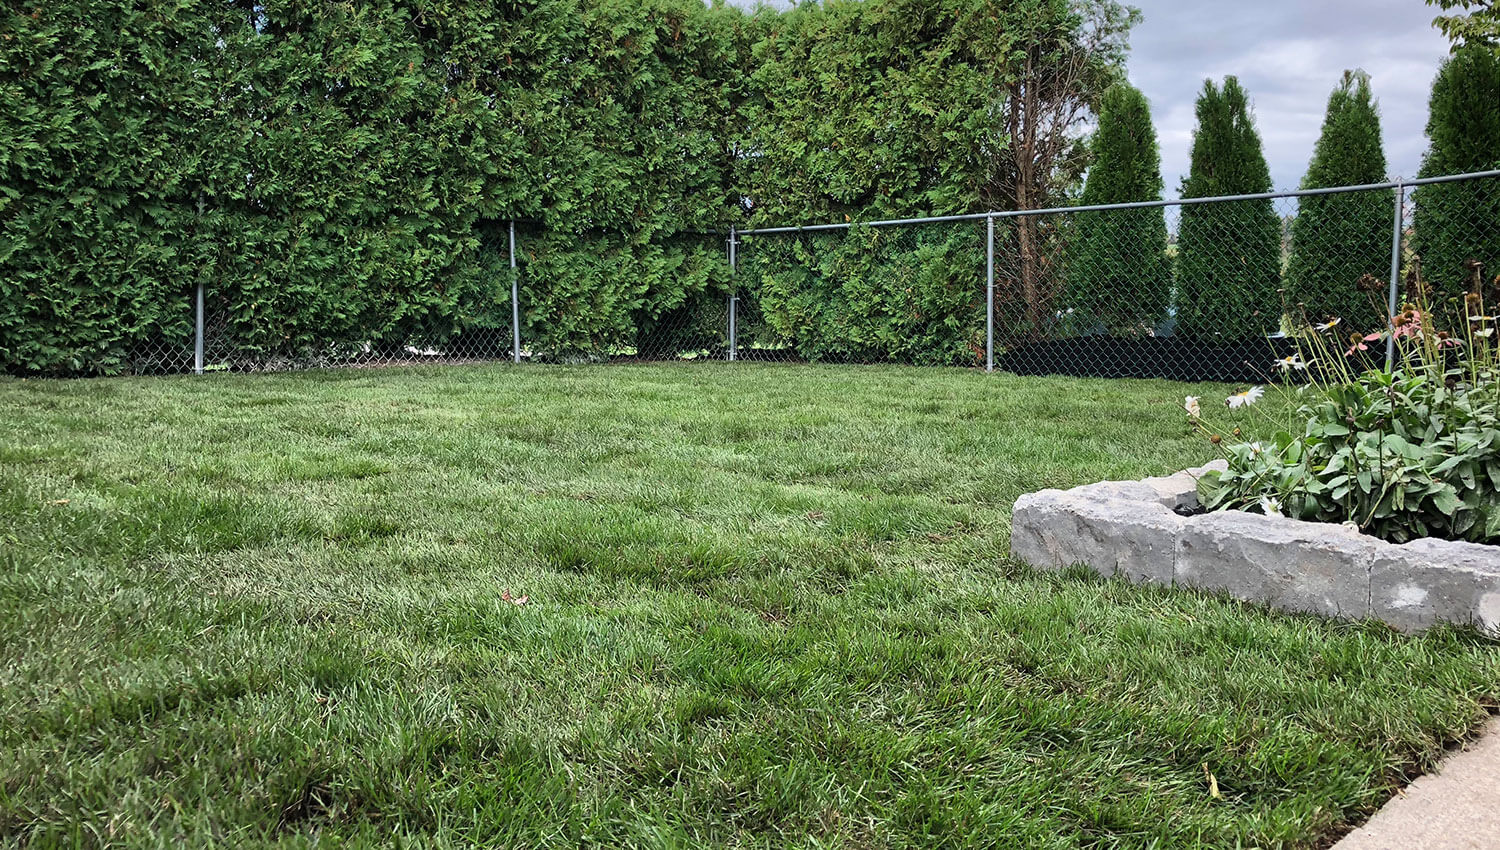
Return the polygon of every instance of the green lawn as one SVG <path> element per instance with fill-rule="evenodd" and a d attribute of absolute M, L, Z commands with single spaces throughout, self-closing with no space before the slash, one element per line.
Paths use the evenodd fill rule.
<path fill-rule="evenodd" d="M 1030 571 L 1007 562 L 1009 506 L 1026 490 L 1169 471 L 1209 459 L 1209 447 L 1187 433 L 1181 397 L 1224 390 L 1161 382 L 1020 378 L 959 370 L 702 364 L 685 366 L 449 367 L 191 378 L 0 382 L 0 843 L 23 846 L 397 843 L 413 846 L 874 847 L 1316 847 L 1381 804 L 1397 784 L 1472 729 L 1500 694 L 1500 644 L 1463 629 L 1404 638 L 1381 627 L 1282 615 L 1206 595 Z"/>

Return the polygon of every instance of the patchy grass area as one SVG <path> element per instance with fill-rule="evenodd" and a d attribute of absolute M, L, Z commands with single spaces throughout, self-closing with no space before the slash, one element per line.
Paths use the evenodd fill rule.
<path fill-rule="evenodd" d="M 1498 644 L 1462 629 L 1402 638 L 1379 626 L 1279 615 L 1205 595 L 1027 571 L 1006 562 L 1009 505 L 1029 489 L 1172 471 L 1208 459 L 1208 447 L 1187 434 L 1181 396 L 1222 391 L 1162 382 L 1014 378 L 953 370 L 712 364 L 658 367 L 481 367 L 58 382 L 0 380 L 0 842 L 13 844 L 298 845 L 344 841 L 432 846 L 1053 847 L 1313 846 L 1380 804 L 1396 784 L 1474 726 L 1500 692 Z"/>

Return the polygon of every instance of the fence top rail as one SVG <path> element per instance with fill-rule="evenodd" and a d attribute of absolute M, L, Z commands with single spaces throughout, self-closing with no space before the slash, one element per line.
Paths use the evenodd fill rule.
<path fill-rule="evenodd" d="M 1029 210 L 996 211 L 971 214 L 793 226 L 783 226 L 736 230 L 736 235 L 743 236 L 850 229 L 856 227 L 879 227 L 965 221 L 1098 211 L 1151 208 L 1240 201 L 1263 200 L 1406 188 L 1475 179 L 1500 177 L 1500 169 L 1425 178 L 1399 179 L 1391 182 L 1237 195 L 1174 199 L 1099 205 L 1085 205 Z"/>

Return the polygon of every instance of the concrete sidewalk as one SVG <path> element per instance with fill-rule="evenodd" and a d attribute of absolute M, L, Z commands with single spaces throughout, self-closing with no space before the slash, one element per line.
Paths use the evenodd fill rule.
<path fill-rule="evenodd" d="M 1483 736 L 1442 761 L 1436 773 L 1422 776 L 1391 800 L 1364 825 L 1333 846 L 1335 850 L 1492 850 L 1500 847 L 1500 718 L 1494 718 L 1486 727 Z"/>

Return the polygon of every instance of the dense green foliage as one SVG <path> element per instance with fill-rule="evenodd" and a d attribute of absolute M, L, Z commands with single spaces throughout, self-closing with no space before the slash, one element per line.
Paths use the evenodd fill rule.
<path fill-rule="evenodd" d="M 1004 51 L 1013 38 L 1018 2 L 852 3 L 804 4 L 781 16 L 758 16 L 748 100 L 743 108 L 745 158 L 739 180 L 748 197 L 751 224 L 816 223 L 975 212 L 988 165 L 977 153 L 982 142 L 994 133 L 991 98 L 1010 73 Z M 971 345 L 983 331 L 982 242 L 943 227 L 905 232 L 865 230 L 748 239 L 742 249 L 738 282 L 754 307 L 741 341 L 750 346 L 765 336 L 791 345 L 798 356 L 822 359 L 911 359 L 931 363 L 974 363 Z"/>
<path fill-rule="evenodd" d="M 998 195 L 1013 173 L 996 93 L 1065 66 L 1089 68 L 1091 81 L 1118 63 L 1132 16 L 1111 0 L 981 0 L 838 2 L 750 13 L 688 0 L 526 0 L 512 5 L 410 0 L 334 5 L 315 0 L 62 1 L 0 19 L 0 363 L 21 372 L 111 371 L 136 367 L 152 352 L 188 350 L 194 287 L 206 285 L 212 350 L 240 359 L 328 359 L 356 349 L 455 348 L 504 334 L 510 310 L 503 222 L 520 221 L 523 339 L 537 357 L 622 351 L 699 304 L 720 304 L 729 284 L 718 231 L 733 223 L 971 212 Z M 970 315 L 981 284 L 967 262 L 928 273 L 946 306 L 919 307 L 933 334 Z M 739 281 L 755 312 L 787 328 L 795 321 L 776 290 L 747 275 Z M 877 358 L 902 356 L 880 340 L 907 338 L 910 319 L 871 320 L 857 347 Z M 905 268 L 955 253 L 925 247 L 868 270 L 871 291 L 900 282 Z M 1046 85 L 1085 114 L 1093 100 L 1086 84 Z M 849 303 L 852 315 L 908 314 L 881 303 Z M 825 340 L 845 332 L 836 322 L 806 330 Z M 950 343 L 924 360 L 962 361 Z M 1052 176 L 1044 162 L 1029 180 L 1043 186 Z M 859 297 L 820 280 L 829 297 Z"/>
<path fill-rule="evenodd" d="M 1433 84 L 1427 129 L 1430 144 L 1418 176 L 1436 176 L 1500 168 L 1500 55 L 1480 47 L 1463 47 L 1445 61 Z M 1500 270 L 1500 179 L 1483 179 L 1418 187 L 1413 194 L 1415 206 L 1411 247 L 1422 258 L 1422 268 L 1442 298 L 1456 297 L 1466 289 L 1469 273 L 1465 265 L 1468 260 L 1479 260 L 1493 273 Z"/>
<path fill-rule="evenodd" d="M 1266 442 L 1229 440 L 1227 473 L 1207 476 L 1199 487 L 1209 508 L 1277 511 L 1298 519 L 1354 524 L 1368 533 L 1399 543 L 1428 536 L 1500 544 L 1500 348 L 1493 308 L 1500 294 L 1482 283 L 1464 297 L 1460 314 L 1449 318 L 1430 309 L 1430 284 L 1417 272 L 1407 277 L 1404 308 L 1383 332 L 1343 334 L 1346 326 L 1303 326 L 1294 335 L 1299 352 L 1282 366 L 1306 378 L 1294 391 L 1281 387 L 1292 403 L 1283 405 L 1284 425 Z M 1383 352 L 1389 339 L 1398 355 L 1392 369 L 1370 368 L 1356 355 L 1367 346 Z"/>
<path fill-rule="evenodd" d="M 1447 13 L 1435 17 L 1433 24 L 1458 47 L 1468 43 L 1492 49 L 1500 48 L 1500 7 L 1495 6 L 1495 0 L 1426 0 L 1427 5 L 1437 7 Z"/>
<path fill-rule="evenodd" d="M 131 342 L 149 333 L 182 342 L 192 330 L 187 295 L 220 253 L 217 235 L 225 231 L 218 215 L 199 217 L 196 210 L 209 151 L 242 150 L 246 140 L 224 136 L 223 119 L 230 109 L 218 95 L 237 81 L 210 33 L 240 26 L 228 4 L 190 4 L 150 10 L 133 4 L 59 3 L 24 8 L 12 5 L 0 14 L 0 364 L 26 369 L 107 370 L 118 366 Z"/>
<path fill-rule="evenodd" d="M 1322 847 L 1481 724 L 1500 693 L 1500 644 L 1447 626 L 1421 635 L 1285 613 L 1179 588 L 1138 586 L 1077 571 L 1031 572 L 1007 560 L 1010 506 L 1022 492 L 1168 472 L 1205 461 L 1209 448 L 1183 429 L 1174 398 L 1218 389 L 1142 380 L 991 379 L 972 371 L 726 364 L 711 376 L 684 366 L 378 369 L 188 380 L 0 381 L 0 845 L 25 847 L 790 848 Z M 1237 410 L 1252 435 L 1261 417 Z"/>
<path fill-rule="evenodd" d="M 741 342 L 753 348 L 764 342 L 790 346 L 797 356 L 813 360 L 892 361 L 931 365 L 974 365 L 984 360 L 984 225 L 981 221 L 885 229 L 856 227 L 843 232 L 751 237 L 746 240 L 740 271 L 752 281 L 758 315 L 751 315 Z"/>
<path fill-rule="evenodd" d="M 1292 225 L 1292 252 L 1288 264 L 1286 286 L 1289 297 L 1309 318 L 1320 321 L 1339 316 L 1359 328 L 1372 330 L 1387 323 L 1384 301 L 1372 302 L 1369 294 L 1356 289 L 1356 283 L 1366 274 L 1386 279 L 1389 275 L 1394 197 L 1390 191 L 1304 196 Z M 1367 73 L 1349 71 L 1330 96 L 1324 123 L 1302 186 L 1307 189 L 1376 183 L 1386 180 L 1386 162 L 1382 147 L 1380 124 Z"/>
<path fill-rule="evenodd" d="M 749 95 L 742 107 L 743 148 L 750 152 L 739 174 L 756 224 L 816 224 L 825 222 L 975 212 L 988 164 L 975 154 L 981 141 L 996 130 L 990 107 L 995 91 L 1012 73 L 1004 55 L 1014 39 L 1015 21 L 1032 2 L 945 0 L 933 3 L 896 2 L 804 4 L 780 16 L 756 16 Z"/>
<path fill-rule="evenodd" d="M 1176 307 L 1182 333 L 1195 336 L 1252 337 L 1278 327 L 1281 312 L 1277 292 L 1280 282 L 1281 224 L 1270 200 L 1184 205 L 1180 220 Z M 1207 80 L 1196 106 L 1197 125 L 1193 138 L 1190 172 L 1182 184 L 1182 197 L 1189 198 L 1269 192 L 1272 188 L 1269 170 L 1250 111 L 1249 97 L 1236 77 L 1226 77 L 1222 89 Z"/>
<path fill-rule="evenodd" d="M 1086 326 L 1098 323 L 1115 335 L 1149 334 L 1166 316 L 1171 293 L 1172 273 L 1167 253 L 1167 234 L 1164 210 L 1157 208 L 1077 214 L 1073 242 L 1067 254 L 1068 293 L 1065 304 L 1077 312 Z M 1160 200 L 1163 186 L 1157 140 L 1147 100 L 1140 91 L 1122 81 L 1107 91 L 1100 106 L 1099 125 L 1092 142 L 1094 158 L 1079 202 L 1085 206 Z"/>
<path fill-rule="evenodd" d="M 988 208 L 1036 207 L 1062 203 L 1082 164 L 1075 127 L 1043 127 L 1053 111 L 1088 113 L 1123 58 L 1123 36 L 1135 18 L 1116 2 L 1052 0 L 944 0 L 937 2 L 838 2 L 802 5 L 781 17 L 758 16 L 749 93 L 743 109 L 746 138 L 740 185 L 746 194 L 751 224 L 807 224 L 977 212 Z M 905 234 L 832 234 L 747 241 L 740 280 L 765 324 L 803 356 L 973 364 L 983 349 L 983 236 L 970 226 L 924 228 Z M 1056 295 L 1043 267 L 1050 237 L 1029 221 L 1031 243 L 1024 273 L 1001 275 L 998 325 L 1024 324 Z M 1011 227 L 996 237 L 1002 259 L 1023 253 Z M 1032 102 L 1013 95 L 1023 80 L 1037 83 Z"/>
<path fill-rule="evenodd" d="M 537 0 L 515 5 L 384 1 L 343 6 L 307 0 L 225 3 L 68 0 L 0 18 L 0 358 L 13 370 L 117 370 L 141 343 L 184 346 L 192 317 L 187 300 L 196 282 L 207 283 L 211 319 L 241 356 L 312 356 L 354 346 L 441 342 L 508 325 L 509 274 L 502 254 L 483 242 L 491 221 L 513 217 L 536 224 L 548 235 L 525 246 L 527 342 L 542 350 L 592 349 L 631 335 L 634 326 L 725 278 L 717 239 L 677 239 L 726 215 L 730 162 L 721 145 L 738 80 L 737 13 L 688 0 Z"/>

